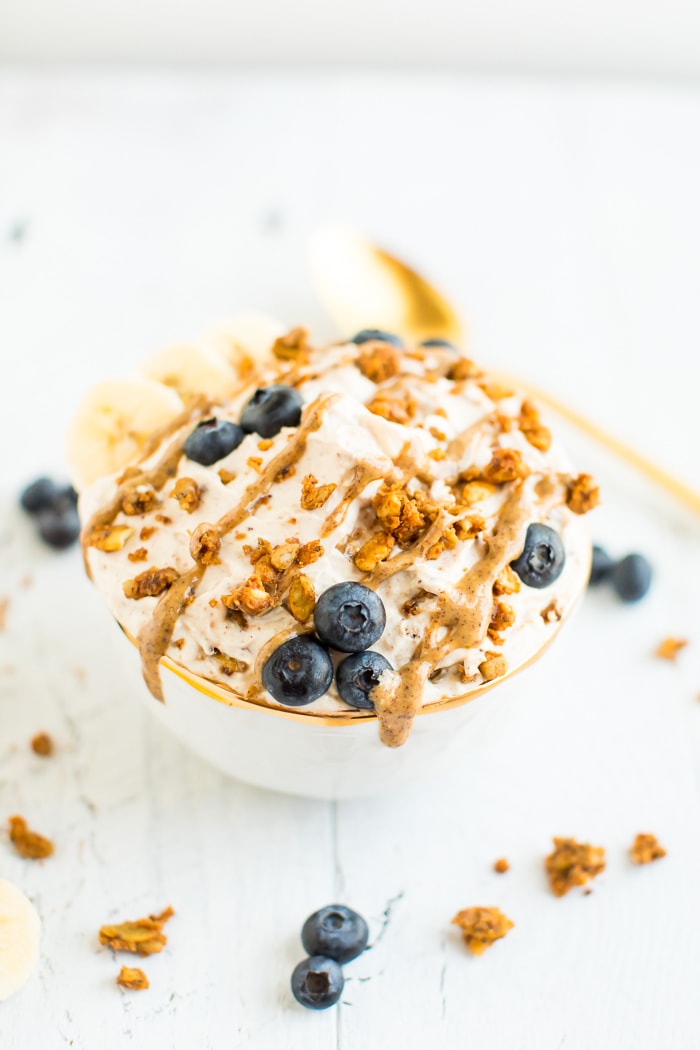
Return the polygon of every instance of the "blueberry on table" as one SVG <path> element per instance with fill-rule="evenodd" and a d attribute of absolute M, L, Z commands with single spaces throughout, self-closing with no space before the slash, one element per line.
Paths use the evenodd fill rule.
<path fill-rule="evenodd" d="M 187 458 L 204 466 L 209 466 L 222 459 L 239 446 L 244 438 L 244 433 L 239 425 L 228 421 L 212 418 L 200 422 L 187 438 L 184 445 L 184 453 Z"/>
<path fill-rule="evenodd" d="M 524 549 L 521 555 L 510 564 L 525 585 L 538 589 L 545 588 L 557 580 L 563 570 L 565 563 L 565 551 L 561 538 L 551 527 L 535 522 L 528 527 Z"/>
<path fill-rule="evenodd" d="M 304 706 L 311 703 L 325 693 L 330 686 L 333 678 L 333 666 L 328 652 L 313 635 L 305 634 L 290 638 L 279 646 L 267 660 L 262 669 L 262 681 L 265 688 L 279 703 L 293 707 Z"/>
<path fill-rule="evenodd" d="M 316 1010 L 326 1009 L 338 1002 L 344 988 L 344 977 L 340 965 L 331 958 L 318 955 L 305 959 L 296 966 L 291 976 L 291 989 L 296 1000 L 304 1007 Z"/>
<path fill-rule="evenodd" d="M 652 569 L 650 564 L 642 554 L 633 553 L 628 555 L 613 566 L 609 577 L 614 589 L 622 601 L 632 603 L 640 600 L 648 593 L 652 580 Z"/>
<path fill-rule="evenodd" d="M 603 548 L 593 545 L 591 570 L 589 580 L 589 586 L 595 586 L 609 578 L 611 572 L 614 565 L 614 561 Z"/>
<path fill-rule="evenodd" d="M 252 397 L 244 407 L 240 419 L 242 430 L 247 433 L 256 432 L 261 438 L 272 438 L 284 427 L 294 427 L 300 423 L 303 401 L 300 394 L 295 388 L 281 384 L 275 384 L 256 390 Z"/>
<path fill-rule="evenodd" d="M 461 353 L 461 350 L 453 343 L 447 340 L 439 338 L 431 338 L 421 342 L 419 346 L 427 348 L 439 348 L 448 349 L 457 353 Z"/>
<path fill-rule="evenodd" d="M 367 947 L 369 936 L 368 926 L 363 917 L 347 906 L 332 904 L 321 909 L 309 916 L 303 925 L 301 937 L 304 948 L 312 956 L 325 956 L 342 963 L 346 963 L 361 954 Z"/>
<path fill-rule="evenodd" d="M 41 511 L 37 515 L 37 521 L 40 537 L 47 544 L 55 549 L 60 550 L 68 548 L 78 540 L 80 533 L 80 523 L 75 506 L 69 504 L 64 507 L 50 507 Z"/>
<path fill-rule="evenodd" d="M 393 668 L 387 659 L 377 651 L 367 650 L 347 656 L 336 668 L 336 683 L 341 699 L 351 706 L 360 709 L 373 709 L 375 705 L 370 693 L 376 686 L 383 671 Z"/>
<path fill-rule="evenodd" d="M 321 594 L 314 609 L 314 623 L 317 634 L 325 644 L 339 651 L 355 653 L 368 648 L 382 635 L 386 622 L 386 612 L 381 598 L 367 586 L 356 582 L 344 582 L 333 585 Z"/>
<path fill-rule="evenodd" d="M 397 335 L 377 329 L 364 329 L 355 334 L 350 341 L 357 345 L 361 345 L 367 342 L 374 341 L 387 343 L 400 349 L 404 347 L 403 340 Z"/>
<path fill-rule="evenodd" d="M 51 508 L 58 494 L 59 490 L 55 483 L 49 478 L 44 476 L 39 478 L 26 487 L 20 495 L 20 503 L 23 509 L 30 514 L 36 514 L 44 510 Z"/>

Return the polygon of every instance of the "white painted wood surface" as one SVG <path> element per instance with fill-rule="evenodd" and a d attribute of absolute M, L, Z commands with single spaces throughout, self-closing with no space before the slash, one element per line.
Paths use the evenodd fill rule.
<path fill-rule="evenodd" d="M 4 75 L 0 79 L 0 344 L 4 369 L 0 431 L 5 499 L 0 507 L 0 596 L 12 595 L 0 647 L 0 820 L 17 811 L 56 841 L 56 855 L 40 865 L 22 860 L 0 839 L 0 871 L 30 894 L 45 921 L 41 968 L 23 992 L 0 1006 L 0 1050 L 127 1047 L 297 1050 L 443 1046 L 498 1050 L 687 1050 L 699 1045 L 700 899 L 700 632 L 694 595 L 700 573 L 699 524 L 574 434 L 576 460 L 597 470 L 606 501 L 593 520 L 594 533 L 617 554 L 636 547 L 653 557 L 658 579 L 648 602 L 626 609 L 604 594 L 591 595 L 549 656 L 522 678 L 522 699 L 471 741 L 462 766 L 399 797 L 334 805 L 267 794 L 221 778 L 161 733 L 131 695 L 137 675 L 73 552 L 59 556 L 41 549 L 12 500 L 19 483 L 41 471 L 61 469 L 60 435 L 84 385 L 132 366 L 151 348 L 197 331 L 239 307 L 259 306 L 328 333 L 310 290 L 300 250 L 313 226 L 327 218 L 348 218 L 419 261 L 469 310 L 473 354 L 551 387 L 698 481 L 697 316 L 700 156 L 698 91 L 440 80 L 116 77 Z M 358 907 L 370 921 L 375 947 L 349 967 L 343 1007 L 315 1016 L 296 1007 L 288 991 L 289 973 L 302 954 L 297 932 L 307 913 L 336 898 Z M 164 953 L 145 961 L 152 989 L 138 995 L 113 985 L 120 963 L 96 943 L 99 924 L 160 909 L 175 907 Z M 587 896 L 551 897 L 541 867 L 552 835 L 578 835 L 608 849 L 608 868 Z M 499 905 L 516 923 L 515 929 L 480 960 L 468 957 L 448 919 L 471 904 Z M 633 869 L 625 853 L 637 831 L 656 832 L 670 855 L 649 868 Z M 675 666 L 655 661 L 650 652 L 669 633 L 692 639 Z M 41 728 L 55 736 L 57 754 L 44 761 L 29 751 L 28 739 Z M 513 870 L 497 877 L 490 865 L 505 854 Z"/>

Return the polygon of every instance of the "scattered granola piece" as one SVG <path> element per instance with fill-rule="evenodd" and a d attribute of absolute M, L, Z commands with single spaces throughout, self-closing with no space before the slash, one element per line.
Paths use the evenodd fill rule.
<path fill-rule="evenodd" d="M 162 931 L 164 925 L 174 914 L 173 909 L 169 907 L 159 915 L 151 915 L 147 918 L 111 925 L 103 925 L 99 931 L 99 942 L 115 951 L 128 951 L 144 956 L 161 952 L 168 939 Z"/>
<path fill-rule="evenodd" d="M 301 545 L 298 540 L 290 540 L 277 546 L 272 551 L 270 555 L 270 562 L 273 568 L 279 571 L 284 571 L 292 565 L 296 558 L 300 549 Z"/>
<path fill-rule="evenodd" d="M 667 637 L 658 645 L 654 655 L 659 658 L 669 661 L 674 661 L 681 650 L 688 644 L 687 640 L 671 637 Z"/>
<path fill-rule="evenodd" d="M 486 481 L 496 484 L 503 484 L 526 478 L 530 473 L 530 468 L 524 463 L 520 450 L 497 447 L 493 452 L 492 459 L 483 470 L 483 476 Z"/>
<path fill-rule="evenodd" d="M 532 402 L 527 400 L 523 402 L 518 422 L 519 428 L 529 443 L 534 447 L 543 452 L 547 452 L 551 445 L 551 431 L 541 423 L 538 410 Z"/>
<path fill-rule="evenodd" d="M 512 396 L 515 392 L 512 387 L 497 380 L 486 380 L 478 383 L 479 388 L 493 401 L 497 401 L 505 399 Z"/>
<path fill-rule="evenodd" d="M 85 535 L 85 543 L 89 546 L 105 552 L 110 552 L 121 550 L 135 531 L 131 526 L 121 525 L 99 525 L 94 527 Z"/>
<path fill-rule="evenodd" d="M 392 535 L 398 545 L 405 548 L 411 546 L 437 517 L 440 512 L 440 505 L 422 491 L 410 492 L 398 485 L 389 485 L 383 484 L 373 499 L 373 506 L 378 519 L 385 530 Z"/>
<path fill-rule="evenodd" d="M 334 483 L 328 483 L 321 486 L 313 474 L 308 474 L 303 478 L 302 485 L 300 503 L 302 509 L 311 510 L 322 507 L 338 486 Z"/>
<path fill-rule="evenodd" d="M 424 590 L 419 590 L 404 602 L 401 608 L 403 615 L 407 617 L 413 616 L 417 614 L 421 611 L 421 606 L 425 599 L 433 596 Z"/>
<path fill-rule="evenodd" d="M 379 563 L 384 561 L 388 558 L 395 543 L 393 536 L 383 531 L 375 534 L 361 546 L 354 556 L 354 562 L 358 569 L 365 572 L 372 572 Z"/>
<path fill-rule="evenodd" d="M 237 673 L 241 673 L 247 670 L 249 666 L 248 663 L 239 660 L 224 653 L 217 649 L 212 652 L 223 674 L 230 676 Z"/>
<path fill-rule="evenodd" d="M 269 438 L 265 438 L 258 441 L 257 446 L 260 451 L 267 451 L 272 447 L 274 443 L 273 439 Z"/>
<path fill-rule="evenodd" d="M 11 598 L 5 597 L 0 600 L 0 631 L 4 631 L 6 628 L 6 620 Z"/>
<path fill-rule="evenodd" d="M 295 578 L 290 587 L 288 599 L 289 610 L 296 620 L 303 623 L 311 616 L 315 607 L 315 590 L 313 584 L 306 575 L 302 574 Z"/>
<path fill-rule="evenodd" d="M 379 392 L 371 401 L 366 404 L 367 409 L 374 414 L 382 417 L 391 422 L 407 426 L 415 412 L 415 403 L 408 393 L 393 396 L 387 392 Z"/>
<path fill-rule="evenodd" d="M 221 545 L 221 537 L 216 527 L 208 523 L 201 522 L 193 532 L 190 539 L 190 553 L 193 559 L 203 565 L 218 564 Z"/>
<path fill-rule="evenodd" d="M 634 864 L 646 864 L 662 858 L 666 855 L 666 850 L 661 846 L 656 838 L 653 834 L 643 833 L 639 833 L 636 837 L 630 851 L 630 855 Z"/>
<path fill-rule="evenodd" d="M 155 526 L 145 526 L 141 528 L 139 536 L 142 541 L 146 541 L 150 539 L 157 530 Z"/>
<path fill-rule="evenodd" d="M 547 623 L 559 622 L 561 620 L 563 613 L 557 601 L 553 599 L 547 606 L 540 611 L 540 615 L 544 622 Z"/>
<path fill-rule="evenodd" d="M 474 538 L 486 529 L 486 523 L 484 519 L 481 515 L 470 515 L 468 517 L 455 521 L 452 527 L 458 540 L 463 541 Z"/>
<path fill-rule="evenodd" d="M 258 616 L 279 605 L 279 598 L 267 592 L 262 585 L 258 575 L 253 575 L 243 584 L 235 588 L 230 593 L 219 597 L 222 603 L 228 610 L 238 610 L 251 616 Z"/>
<path fill-rule="evenodd" d="M 447 378 L 453 381 L 463 381 L 472 378 L 477 378 L 484 374 L 472 361 L 465 357 L 461 357 L 450 367 L 446 374 Z"/>
<path fill-rule="evenodd" d="M 495 872 L 500 874 L 508 872 L 510 867 L 508 860 L 505 858 L 498 858 L 494 863 L 493 867 Z"/>
<path fill-rule="evenodd" d="M 592 476 L 584 473 L 569 479 L 567 486 L 567 506 L 575 513 L 581 515 L 586 513 L 596 507 L 600 501 L 600 491 Z"/>
<path fill-rule="evenodd" d="M 129 552 L 127 556 L 131 562 L 136 563 L 144 561 L 148 559 L 148 549 L 145 547 L 140 547 L 131 552 Z"/>
<path fill-rule="evenodd" d="M 319 541 L 313 540 L 303 544 L 299 549 L 295 561 L 296 565 L 302 567 L 312 563 L 319 559 L 324 554 L 324 549 Z"/>
<path fill-rule="evenodd" d="M 496 580 L 493 587 L 493 594 L 496 596 L 513 594 L 519 592 L 521 588 L 521 581 L 515 572 L 508 565 L 499 575 Z"/>
<path fill-rule="evenodd" d="M 557 897 L 563 896 L 576 886 L 583 886 L 605 869 L 605 850 L 601 847 L 596 847 L 586 843 L 579 843 L 573 838 L 555 838 L 553 840 L 555 850 L 545 858 L 545 869 L 548 875 L 552 892 Z"/>
<path fill-rule="evenodd" d="M 181 508 L 188 513 L 191 513 L 199 507 L 201 500 L 201 492 L 196 480 L 190 477 L 181 477 L 175 482 L 175 486 L 170 494 L 171 498 L 177 500 Z"/>
<path fill-rule="evenodd" d="M 460 501 L 466 505 L 470 506 L 493 495 L 496 491 L 495 485 L 479 481 L 470 481 L 465 484 L 460 493 Z"/>
<path fill-rule="evenodd" d="M 309 331 L 305 328 L 300 326 L 292 329 L 284 335 L 276 339 L 272 347 L 272 353 L 278 360 L 293 361 L 300 363 L 307 359 L 312 348 L 308 341 Z"/>
<path fill-rule="evenodd" d="M 39 732 L 30 741 L 31 749 L 38 755 L 42 757 L 50 757 L 54 752 L 54 744 L 52 739 L 48 733 L 44 732 Z"/>
<path fill-rule="evenodd" d="M 246 460 L 247 466 L 259 473 L 262 467 L 263 461 L 262 457 L 251 456 Z"/>
<path fill-rule="evenodd" d="M 170 587 L 179 577 L 178 571 L 173 566 L 160 569 L 152 567 L 134 578 L 124 581 L 123 590 L 126 597 L 139 600 L 145 597 L 151 597 L 158 596 Z"/>
<path fill-rule="evenodd" d="M 171 646 L 180 650 L 184 647 L 185 643 L 184 636 L 178 639 L 171 642 Z"/>
<path fill-rule="evenodd" d="M 398 374 L 401 366 L 401 356 L 398 349 L 388 344 L 377 342 L 366 343 L 368 348 L 357 358 L 357 367 L 367 378 L 376 383 L 380 383 Z"/>
<path fill-rule="evenodd" d="M 507 669 L 507 663 L 504 656 L 495 652 L 486 652 L 484 661 L 479 664 L 479 669 L 485 681 L 491 681 L 504 675 Z"/>
<path fill-rule="evenodd" d="M 151 484 L 137 484 L 135 485 L 126 487 L 123 493 L 121 502 L 124 513 L 131 516 L 139 515 L 150 511 L 160 504 L 157 493 Z"/>
<path fill-rule="evenodd" d="M 172 518 L 164 514 L 160 513 L 155 515 L 155 520 L 164 525 L 170 525 L 172 522 Z"/>
<path fill-rule="evenodd" d="M 493 640 L 495 635 L 500 635 L 500 633 L 513 625 L 516 618 L 514 609 L 510 606 L 498 600 L 494 604 L 491 621 L 488 628 L 488 636 Z"/>
<path fill-rule="evenodd" d="M 437 447 L 428 452 L 428 457 L 436 461 L 442 461 L 446 459 L 446 452 L 442 447 Z"/>
<path fill-rule="evenodd" d="M 147 976 L 141 969 L 122 966 L 119 974 L 116 980 L 117 985 L 126 989 L 133 990 L 145 990 L 149 988 L 149 982 Z"/>
<path fill-rule="evenodd" d="M 27 859 L 44 859 L 54 853 L 54 845 L 49 839 L 29 829 L 26 821 L 23 817 L 16 815 L 8 819 L 10 839 L 19 855 Z"/>
<path fill-rule="evenodd" d="M 497 908 L 483 907 L 473 907 L 459 911 L 451 921 L 460 927 L 465 944 L 473 954 L 480 955 L 497 940 L 503 938 L 515 924 Z"/>
<path fill-rule="evenodd" d="M 235 473 L 225 468 L 220 468 L 218 471 L 218 475 L 223 484 L 226 485 L 233 481 L 236 477 Z"/>

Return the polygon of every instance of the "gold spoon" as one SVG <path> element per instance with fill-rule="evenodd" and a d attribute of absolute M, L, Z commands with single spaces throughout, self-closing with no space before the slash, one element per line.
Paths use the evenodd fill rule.
<path fill-rule="evenodd" d="M 370 326 L 396 332 L 417 343 L 430 336 L 448 340 L 459 345 L 464 333 L 458 314 L 445 297 L 424 278 L 394 256 L 372 244 L 353 231 L 342 227 L 324 227 L 315 234 L 310 244 L 310 260 L 312 275 L 318 296 L 340 331 L 347 332 Z M 700 494 L 692 488 L 599 426 L 546 392 L 535 388 L 527 382 L 512 376 L 500 376 L 504 380 L 520 387 L 602 445 L 627 462 L 700 516 Z"/>

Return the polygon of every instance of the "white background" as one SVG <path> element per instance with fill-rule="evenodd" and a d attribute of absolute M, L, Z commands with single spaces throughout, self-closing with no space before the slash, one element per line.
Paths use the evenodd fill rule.
<path fill-rule="evenodd" d="M 0 78 L 0 341 L 3 369 L 0 439 L 5 497 L 0 508 L 0 595 L 11 594 L 6 631 L 0 635 L 0 818 L 18 811 L 57 842 L 56 856 L 40 866 L 20 859 L 0 840 L 0 873 L 21 885 L 39 907 L 45 930 L 40 970 L 23 992 L 0 1006 L 0 1050 L 79 1048 L 330 1050 L 437 1045 L 458 1050 L 690 1050 L 699 1045 L 700 804 L 700 630 L 697 623 L 698 523 L 588 443 L 569 435 L 577 462 L 599 474 L 605 500 L 591 527 L 616 554 L 638 547 L 654 560 L 657 583 L 647 602 L 631 609 L 594 594 L 547 658 L 523 677 L 517 704 L 498 716 L 490 734 L 470 740 L 461 766 L 399 797 L 336 805 L 283 798 L 227 782 L 162 734 L 136 702 L 138 668 L 124 663 L 113 625 L 82 573 L 77 551 L 61 556 L 39 549 L 13 501 L 19 483 L 45 469 L 62 470 L 62 433 L 83 388 L 98 378 L 127 371 L 156 346 L 191 335 L 240 307 L 264 307 L 291 323 L 307 319 L 321 337 L 332 333 L 310 286 L 303 251 L 318 222 L 344 218 L 415 261 L 449 292 L 469 319 L 469 353 L 550 387 L 698 483 L 698 292 L 700 92 L 693 88 L 504 82 L 447 76 L 117 75 L 106 78 L 24 72 Z M 369 918 L 377 947 L 352 966 L 342 1009 L 318 1016 L 300 1011 L 289 997 L 288 975 L 302 952 L 296 934 L 306 914 L 336 897 L 356 906 Z M 113 986 L 119 963 L 96 945 L 99 924 L 157 910 L 174 905 L 167 951 L 146 963 L 153 988 L 139 996 Z M 552 835 L 573 835 L 607 847 L 609 865 L 590 896 L 551 897 L 541 869 Z M 481 960 L 467 957 L 449 918 L 469 904 L 500 905 L 517 926 Z M 637 831 L 654 831 L 670 851 L 667 859 L 644 870 L 631 867 L 625 852 Z M 669 633 L 692 641 L 676 667 L 653 660 L 651 651 Z M 57 757 L 42 763 L 26 745 L 39 728 L 56 736 Z M 503 853 L 513 862 L 508 876 L 493 875 L 490 864 Z"/>
<path fill-rule="evenodd" d="M 126 62 L 173 62 L 206 66 L 214 63 L 308 65 L 402 65 L 432 67 L 457 66 L 480 70 L 684 75 L 700 75 L 700 9 L 694 0 L 408 0 L 166 0 L 0 0 L 0 59 L 49 61 Z"/>

